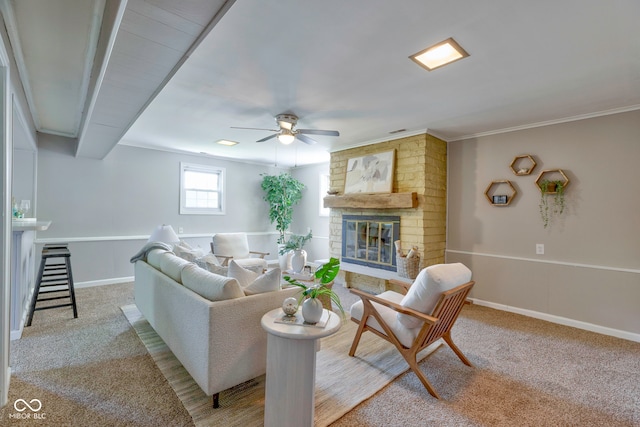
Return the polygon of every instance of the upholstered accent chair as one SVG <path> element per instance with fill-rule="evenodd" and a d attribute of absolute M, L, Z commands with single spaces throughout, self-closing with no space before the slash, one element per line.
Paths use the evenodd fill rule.
<path fill-rule="evenodd" d="M 352 293 L 360 296 L 361 300 L 353 304 L 350 311 L 351 320 L 359 324 L 349 355 L 354 356 L 362 334 L 368 331 L 389 342 L 395 346 L 428 391 L 434 397 L 441 398 L 418 367 L 417 354 L 433 343 L 442 338 L 465 365 L 472 366 L 470 362 L 453 342 L 451 336 L 451 330 L 465 303 L 468 294 L 475 282 L 471 281 L 471 271 L 461 263 L 434 265 L 423 269 L 416 278 L 413 284 L 397 281 L 391 282 L 406 289 L 406 295 L 393 291 L 386 291 L 376 296 L 351 288 Z"/>
<path fill-rule="evenodd" d="M 266 252 L 250 251 L 248 240 L 246 233 L 215 233 L 210 244 L 212 253 L 220 260 L 222 266 L 227 266 L 231 259 L 235 260 L 238 264 L 245 268 L 250 268 L 255 269 L 255 266 L 263 264 L 266 269 L 266 262 L 263 258 L 270 253 Z"/>

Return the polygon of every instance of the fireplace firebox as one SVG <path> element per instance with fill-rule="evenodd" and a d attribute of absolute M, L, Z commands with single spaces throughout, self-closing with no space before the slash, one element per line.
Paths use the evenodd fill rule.
<path fill-rule="evenodd" d="M 399 240 L 400 230 L 400 216 L 354 215 L 342 215 L 342 261 L 345 262 L 393 271 L 396 271 L 396 253 L 394 247 L 394 241 Z"/>

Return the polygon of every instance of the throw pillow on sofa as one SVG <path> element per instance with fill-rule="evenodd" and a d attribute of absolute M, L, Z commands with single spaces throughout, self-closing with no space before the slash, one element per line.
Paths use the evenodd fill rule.
<path fill-rule="evenodd" d="M 212 273 L 201 268 L 194 264 L 189 264 L 182 269 L 182 282 L 185 287 L 211 301 L 219 301 L 243 297 L 245 295 L 236 279 L 222 276 Z"/>
<path fill-rule="evenodd" d="M 197 265 L 206 270 L 212 273 L 227 276 L 228 268 L 221 266 L 219 261 L 217 257 L 211 253 L 205 255 L 196 259 L 195 261 Z"/>
<path fill-rule="evenodd" d="M 201 248 L 193 248 L 185 242 L 182 241 L 174 246 L 173 251 L 177 256 L 186 260 L 190 262 L 195 262 L 199 258 L 203 256 L 207 252 Z"/>
<path fill-rule="evenodd" d="M 281 272 L 280 268 L 276 268 L 269 270 L 263 274 L 259 274 L 240 265 L 232 259 L 229 264 L 228 276 L 236 279 L 246 295 L 276 291 L 281 290 Z"/>

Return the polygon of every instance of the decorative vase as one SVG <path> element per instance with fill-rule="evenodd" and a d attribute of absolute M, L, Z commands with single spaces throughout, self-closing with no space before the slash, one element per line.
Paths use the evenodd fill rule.
<path fill-rule="evenodd" d="M 296 314 L 298 307 L 298 302 L 296 298 L 292 297 L 289 297 L 284 300 L 282 308 L 285 315 L 289 316 L 293 316 Z"/>
<path fill-rule="evenodd" d="M 290 251 L 286 253 L 281 255 L 280 252 L 281 250 L 284 246 L 284 244 L 278 244 L 278 254 L 279 266 L 282 272 L 288 271 L 292 269 L 291 260 L 292 255 L 292 251 Z"/>
<path fill-rule="evenodd" d="M 302 315 L 305 322 L 311 324 L 315 324 L 321 319 L 323 312 L 323 306 L 321 302 L 316 298 L 307 298 L 302 305 Z"/>
<path fill-rule="evenodd" d="M 302 273 L 306 264 L 307 258 L 307 254 L 305 250 L 301 249 L 293 250 L 293 254 L 291 258 L 291 269 L 296 273 Z"/>

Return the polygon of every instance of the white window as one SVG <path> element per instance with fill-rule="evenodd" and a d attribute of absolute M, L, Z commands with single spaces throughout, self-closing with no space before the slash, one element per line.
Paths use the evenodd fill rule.
<path fill-rule="evenodd" d="M 330 174 L 320 174 L 319 197 L 319 207 L 320 205 L 319 214 L 321 216 L 330 216 L 330 208 L 324 208 L 324 200 L 323 200 L 330 188 Z"/>
<path fill-rule="evenodd" d="M 180 162 L 181 171 L 180 180 L 180 214 L 225 214 L 224 186 L 225 174 L 225 169 L 219 167 L 185 163 Z"/>

